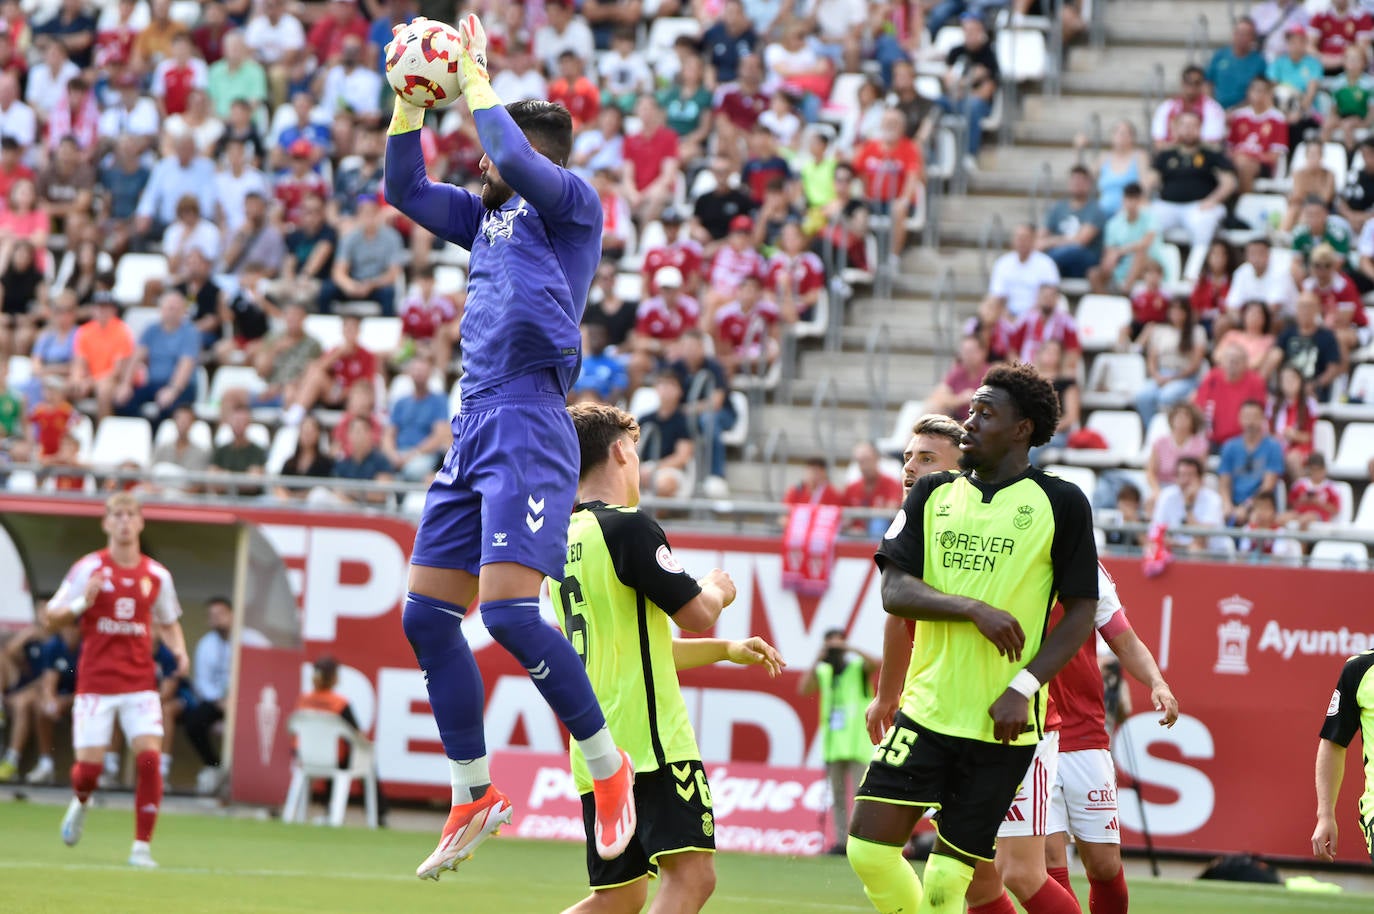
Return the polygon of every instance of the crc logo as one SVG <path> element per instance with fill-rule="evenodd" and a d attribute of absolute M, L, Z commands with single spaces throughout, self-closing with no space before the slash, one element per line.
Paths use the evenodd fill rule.
<path fill-rule="evenodd" d="M 1105 787 L 1091 790 L 1087 793 L 1087 798 L 1090 803 L 1094 803 L 1115 804 L 1117 797 L 1116 789 L 1109 787 Z"/>
<path fill-rule="evenodd" d="M 116 599 L 114 606 L 114 615 L 115 619 L 123 621 L 132 620 L 136 612 L 136 603 L 134 599 L 129 597 L 121 597 Z"/>
<path fill-rule="evenodd" d="M 1218 625 L 1218 653 L 1214 671 L 1219 674 L 1244 675 L 1250 673 L 1247 658 L 1251 627 L 1242 620 L 1250 615 L 1254 604 L 1237 594 L 1219 601 L 1218 608 L 1225 621 Z"/>

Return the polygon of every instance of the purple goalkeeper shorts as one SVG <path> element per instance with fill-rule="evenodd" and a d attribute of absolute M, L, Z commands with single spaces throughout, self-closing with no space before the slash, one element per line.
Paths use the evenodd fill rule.
<path fill-rule="evenodd" d="M 552 372 L 517 378 L 500 389 L 465 402 L 453 422 L 454 440 L 442 467 L 428 491 L 411 559 L 415 565 L 462 570 L 475 575 L 485 563 L 512 562 L 534 569 L 561 582 L 565 568 L 567 531 L 577 489 L 581 456 L 575 430 L 566 408 L 566 397 Z"/>

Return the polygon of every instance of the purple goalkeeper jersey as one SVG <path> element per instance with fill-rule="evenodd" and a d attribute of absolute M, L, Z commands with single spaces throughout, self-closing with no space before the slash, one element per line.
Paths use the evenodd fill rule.
<path fill-rule="evenodd" d="M 426 175 L 418 131 L 388 137 L 385 162 L 385 190 L 388 203 L 443 240 L 453 242 L 471 251 L 465 308 L 461 324 L 462 398 L 498 387 L 516 377 L 553 368 L 566 395 L 580 372 L 580 322 L 601 253 L 602 206 L 590 185 L 535 150 L 502 106 L 476 111 L 475 120 L 481 145 L 515 195 L 497 210 L 487 211 L 479 195 L 455 186 L 431 182 Z"/>

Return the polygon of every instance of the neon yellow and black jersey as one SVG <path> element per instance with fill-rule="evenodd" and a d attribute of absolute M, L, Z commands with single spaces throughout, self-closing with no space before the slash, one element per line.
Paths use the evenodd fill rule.
<path fill-rule="evenodd" d="M 889 528 L 875 557 L 880 568 L 892 565 L 941 592 L 973 598 L 1017 617 L 1026 638 L 1020 662 L 1005 659 L 971 622 L 917 621 L 913 652 L 904 689 L 902 711 L 927 729 L 953 736 L 994 742 L 993 724 L 988 711 L 1016 673 L 1040 651 L 1051 609 L 1059 597 L 1097 599 L 1097 558 L 1089 503 L 1077 486 L 1032 467 L 1018 477 L 995 486 L 979 482 L 966 473 L 933 473 L 916 482 Z M 1046 694 L 1043 688 L 1029 703 L 1029 726 L 1014 744 L 1035 744 L 1043 733 Z"/>
<path fill-rule="evenodd" d="M 1374 649 L 1349 657 L 1345 664 L 1332 697 L 1320 737 L 1347 748 L 1357 732 L 1362 733 L 1365 788 L 1359 803 L 1360 819 L 1368 851 L 1374 843 L 1374 747 L 1374 691 Z"/>
<path fill-rule="evenodd" d="M 569 523 L 566 574 L 561 584 L 550 580 L 551 596 L 563 628 L 583 662 L 614 739 L 630 756 L 637 773 L 659 770 L 668 763 L 699 760 L 699 752 L 681 691 L 672 654 L 672 633 L 669 617 L 701 592 L 699 584 L 676 562 L 661 526 L 637 509 L 592 502 L 577 505 Z M 592 782 L 582 755 L 574 741 L 570 752 L 573 775 L 579 794 L 592 790 Z"/>

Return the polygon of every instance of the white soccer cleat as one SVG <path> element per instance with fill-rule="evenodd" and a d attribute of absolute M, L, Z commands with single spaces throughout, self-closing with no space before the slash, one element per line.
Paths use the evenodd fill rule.
<path fill-rule="evenodd" d="M 135 841 L 128 859 L 128 866 L 145 869 L 154 869 L 158 867 L 157 862 L 152 858 L 149 845 L 145 842 Z"/>
<path fill-rule="evenodd" d="M 74 846 L 80 841 L 83 831 L 88 806 L 75 797 L 73 797 L 63 818 L 61 825 L 61 836 L 64 843 L 68 846 Z"/>
<path fill-rule="evenodd" d="M 484 796 L 474 802 L 452 807 L 438 846 L 415 871 L 418 878 L 438 880 L 442 870 L 456 870 L 459 864 L 470 858 L 481 843 L 499 831 L 500 826 L 512 822 L 513 811 L 509 798 L 491 785 Z"/>

